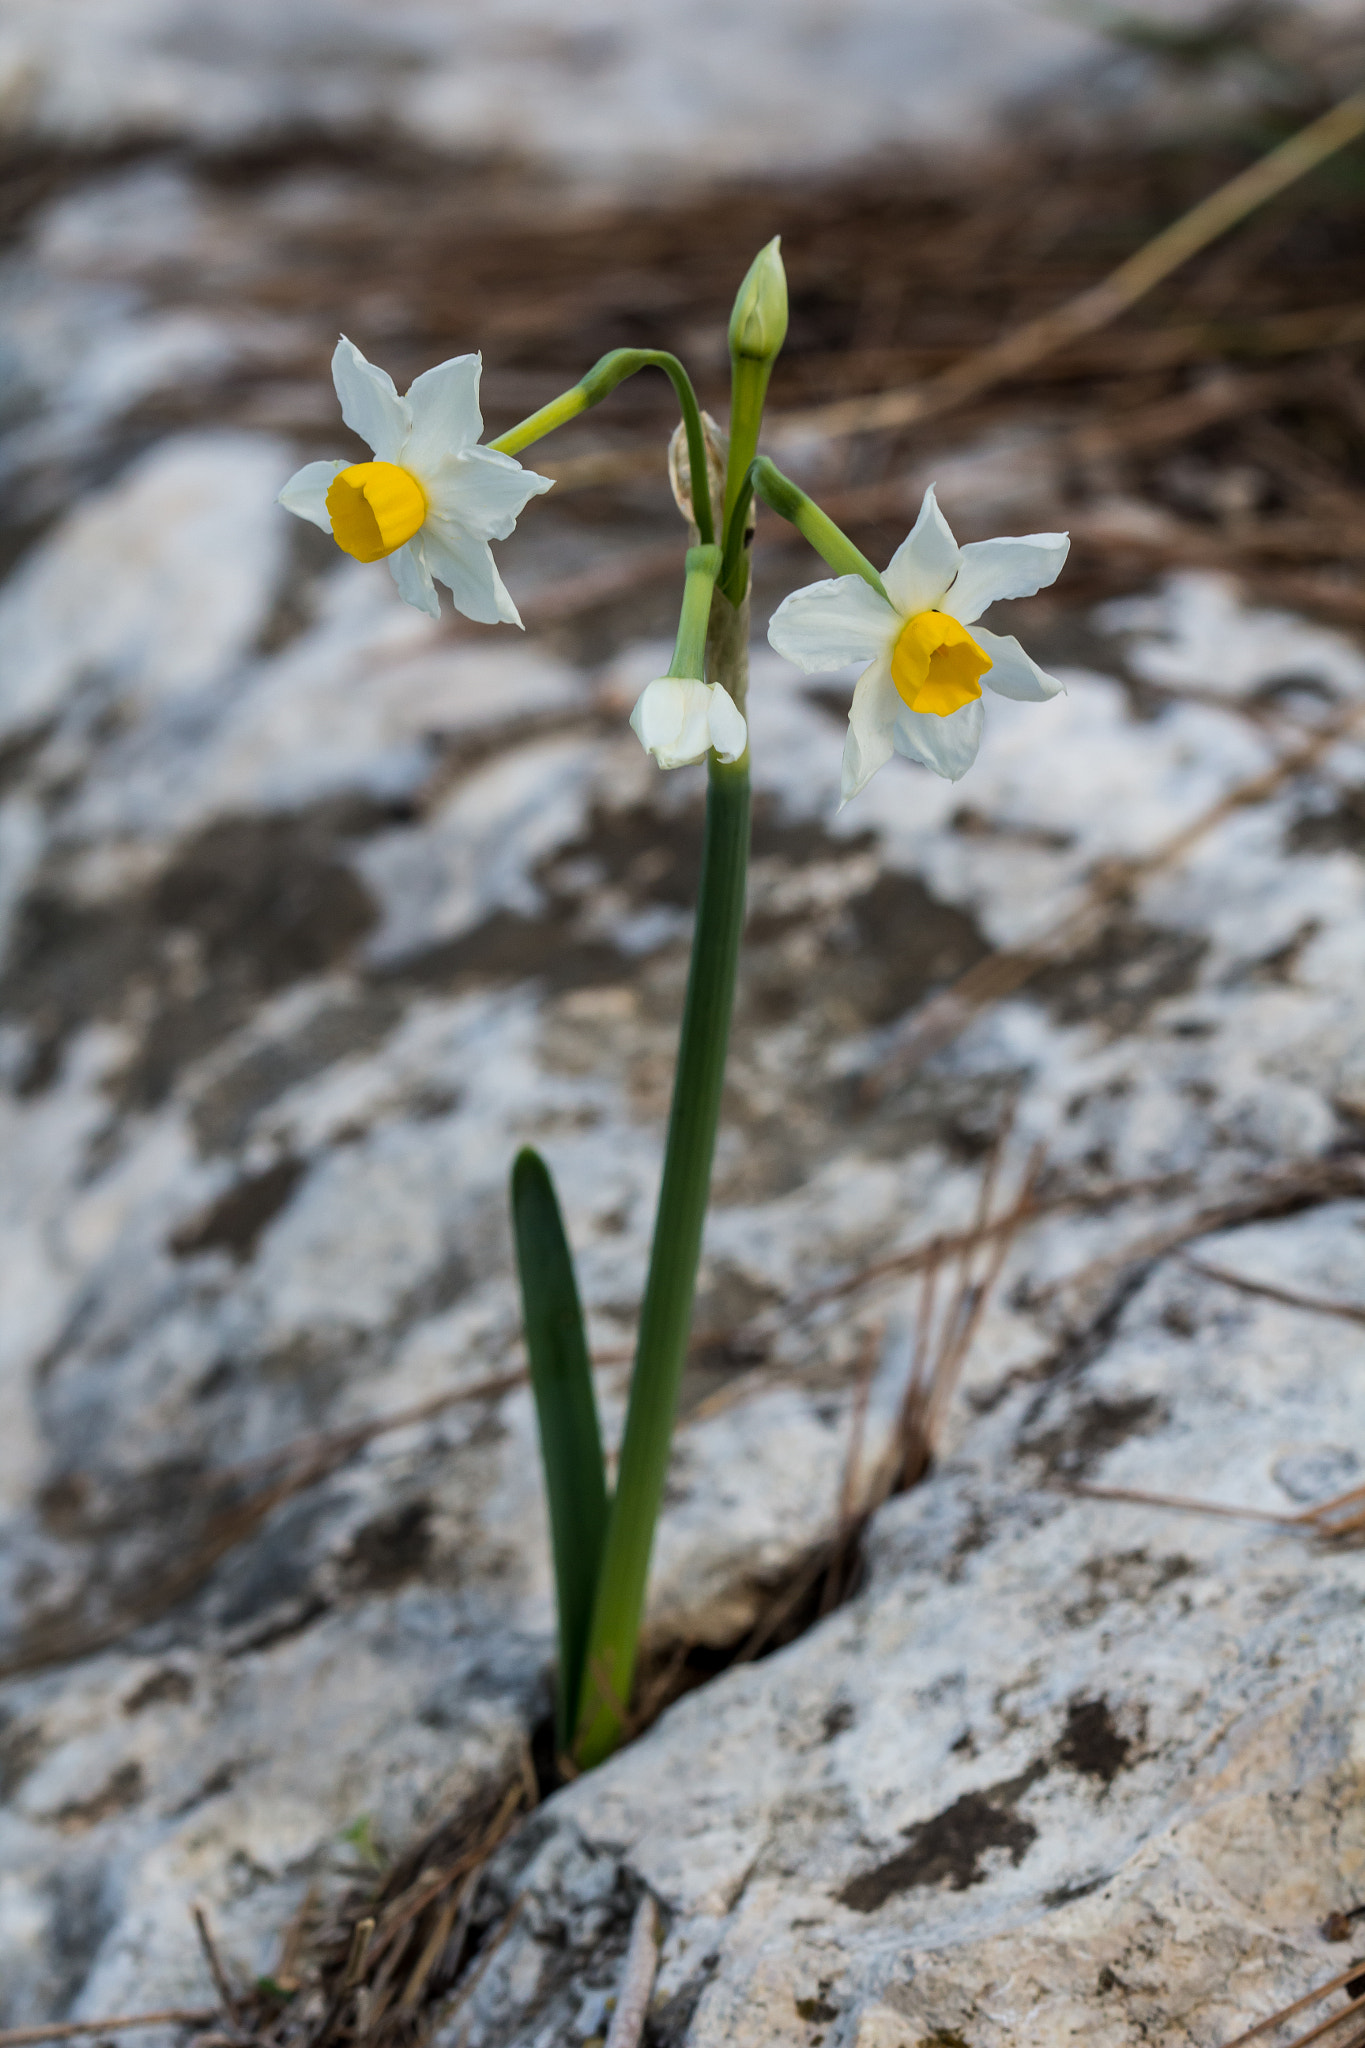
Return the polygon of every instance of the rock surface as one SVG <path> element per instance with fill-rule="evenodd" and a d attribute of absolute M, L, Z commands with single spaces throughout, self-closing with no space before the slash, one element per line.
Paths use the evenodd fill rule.
<path fill-rule="evenodd" d="M 787 1653 L 718 1680 L 526 1830 L 500 1878 L 533 1902 L 477 1996 L 477 2039 L 557 2038 L 609 1979 L 631 1886 L 648 1881 L 672 1912 L 659 1994 L 693 2040 L 845 2038 L 1001 2040 L 1037 2008 L 1050 2030 L 1181 2026 L 1198 2042 L 1325 1965 L 1315 1927 L 1364 1877 L 1348 1793 L 1362 1565 L 1293 1535 L 1056 1496 L 1046 1483 L 1078 1476 L 1274 1509 L 1347 1483 L 1361 1416 L 1358 1322 L 1250 1295 L 1174 1255 L 1122 1263 L 1156 1233 L 1187 1230 L 1193 1261 L 1361 1309 L 1363 1203 L 1341 1200 L 1210 1237 L 1221 1203 L 1281 1211 L 1354 1144 L 1365 1093 L 1357 1015 L 1365 931 L 1357 813 L 1365 756 L 1328 731 L 1365 693 L 1365 662 L 1338 637 L 1246 612 L 1207 578 L 1104 621 L 1159 710 L 1092 669 L 1046 708 L 994 703 L 981 763 L 957 789 L 895 765 L 836 820 L 839 724 L 796 676 L 758 652 L 752 701 L 758 809 L 750 947 L 698 1322 L 722 1334 L 698 1363 L 659 1552 L 655 1632 L 673 1640 L 733 1643 L 776 1574 L 832 1523 L 864 1331 L 912 1314 L 916 1282 L 883 1277 L 822 1304 L 810 1291 L 969 1219 L 988 1139 L 1014 1099 L 1015 1149 L 1046 1143 L 1052 1207 L 1015 1250 L 934 1480 L 879 1517 L 867 1590 Z M 259 1510 L 239 1468 L 312 1430 L 375 1416 L 514 1368 L 519 1352 L 501 1190 L 515 1144 L 542 1143 L 562 1184 L 598 1345 L 626 1344 L 645 1246 L 695 860 L 697 780 L 656 777 L 622 724 L 620 689 L 658 666 L 643 646 L 593 678 L 518 640 L 451 643 L 362 568 L 327 568 L 309 628 L 260 652 L 282 560 L 268 487 L 287 452 L 243 435 L 166 443 L 53 530 L 6 588 L 7 633 L 38 636 L 5 706 L 20 773 L 6 807 L 6 1577 L 4 2020 L 202 1997 L 185 1901 L 204 1895 L 237 1962 L 260 1970 L 307 1881 L 340 1882 L 356 1821 L 391 1848 L 508 1767 L 544 1704 L 551 1624 L 529 1400 L 516 1388 L 381 1436 L 314 1484 Z M 1107 859 L 1151 853 L 1316 730 L 1322 762 L 1214 821 L 1072 960 L 1059 960 L 870 1107 L 857 1083 L 893 1060 L 906 1014 L 988 948 L 1037 938 Z M 186 624 L 148 660 L 145 623 L 160 605 Z M 1202 690 L 1215 636 L 1223 697 Z"/>
<path fill-rule="evenodd" d="M 232 148 L 304 129 L 346 137 L 390 130 L 462 155 L 496 152 L 552 163 L 578 176 L 671 175 L 706 161 L 711 172 L 809 168 L 912 137 L 953 146 L 982 137 L 1001 109 L 1104 54 L 1103 36 L 1030 0 L 922 0 L 909 10 L 891 0 L 852 0 L 836 16 L 787 0 L 737 10 L 712 4 L 682 12 L 666 4 L 600 0 L 589 16 L 564 0 L 526 0 L 490 11 L 415 0 L 379 12 L 357 0 L 297 0 L 287 10 L 249 0 L 228 9 L 207 0 L 18 0 L 8 9 L 0 60 L 0 122 L 7 131 L 92 146 L 156 139 Z"/>
<path fill-rule="evenodd" d="M 503 1203 L 508 1160 L 529 1139 L 551 1158 L 574 1236 L 612 1430 L 644 1264 L 695 880 L 700 778 L 654 772 L 624 722 L 660 651 L 639 629 L 611 648 L 432 625 L 272 507 L 308 408 L 206 427 L 195 391 L 309 359 L 323 314 L 227 303 L 249 257 L 246 210 L 163 159 L 57 194 L 5 262 L 4 514 L 16 563 L 0 592 L 0 1387 L 0 2025 L 204 2000 L 209 1988 L 186 1909 L 204 1899 L 234 1970 L 263 1972 L 309 1886 L 328 1896 L 514 1771 L 547 1705 L 553 1616 Z M 692 1364 L 653 1583 L 652 1640 L 724 1661 L 837 1515 L 865 1361 L 880 1346 L 864 1460 L 894 1414 L 921 1287 L 902 1256 L 973 1219 L 988 1152 L 1012 1112 L 1004 1190 L 1043 1147 L 1038 1213 L 1012 1248 L 929 1482 L 877 1516 L 860 1594 L 776 1657 L 724 1671 L 597 1776 L 554 1796 L 497 1859 L 479 1913 L 521 1897 L 522 1915 L 443 2037 L 452 2048 L 594 2037 L 642 1884 L 667 1913 L 653 2040 L 976 2048 L 1015 2038 L 1219 2042 L 1347 1960 L 1317 1929 L 1361 1900 L 1360 1554 L 1290 1529 L 1069 1495 L 1077 1480 L 1290 1514 L 1361 1476 L 1365 905 L 1365 657 L 1348 641 L 1192 575 L 1088 618 L 1042 605 L 998 624 L 1066 674 L 1068 695 L 1043 708 L 994 702 L 980 764 L 955 788 L 896 763 L 836 816 L 842 685 L 819 690 L 755 648 L 752 915 Z M 138 15 L 168 66 L 98 66 L 80 35 L 42 62 L 59 9 L 12 11 L 29 118 L 126 138 L 156 95 L 183 121 L 190 9 Z M 549 500 L 503 553 L 519 594 L 600 564 L 634 529 L 572 529 Z M 926 1039 L 946 986 L 1009 946 L 1047 955 L 999 999 Z M 288 175 L 257 204 L 257 225 L 345 205 L 345 179 Z M 351 14 L 336 9 L 342 56 L 306 76 L 349 119 Z M 241 140 L 230 51 L 198 116 Z M 176 264 L 213 281 L 211 315 L 166 288 Z M 966 538 L 974 525 L 969 450 L 945 499 Z M 421 8 L 385 18 L 383 37 L 429 34 Z"/>
<path fill-rule="evenodd" d="M 1327 1978 L 1350 1953 L 1324 1946 L 1320 1924 L 1365 1884 L 1360 1782 L 1365 1740 L 1359 1650 L 1365 1567 L 1359 1554 L 1322 1555 L 1299 1536 L 1108 1502 L 1058 1500 L 1045 1481 L 1073 1477 L 1267 1505 L 1358 1476 L 1360 1327 L 1249 1296 L 1170 1261 L 1142 1283 L 1096 1355 L 1034 1383 L 1016 1371 L 970 1389 L 973 1416 L 934 1479 L 878 1517 L 868 1587 L 853 1604 L 771 1661 L 726 1675 L 675 1707 L 649 1737 L 545 1809 L 499 1873 L 524 1910 L 460 2018 L 458 2038 L 490 2042 L 585 2038 L 620 1945 L 622 1899 L 647 1884 L 670 1914 L 655 2000 L 660 2038 L 708 2044 L 855 2042 L 866 2048 L 964 2040 L 983 2048 L 1020 2040 L 1215 2043 Z M 1363 1205 L 1357 1201 L 1199 1245 L 1199 1256 L 1236 1258 L 1303 1284 L 1338 1258 L 1361 1307 Z"/>

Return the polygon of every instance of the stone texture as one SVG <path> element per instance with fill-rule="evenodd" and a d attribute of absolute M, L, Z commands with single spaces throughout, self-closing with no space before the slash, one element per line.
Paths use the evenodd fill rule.
<path fill-rule="evenodd" d="M 1188 576 L 1086 622 L 1037 608 L 1018 628 L 1069 684 L 1051 706 L 993 704 L 981 762 L 957 789 L 896 763 L 836 816 L 841 708 L 757 648 L 752 701 L 757 801 L 751 923 L 697 1327 L 652 1594 L 652 1640 L 725 1656 L 835 1517 L 861 1360 L 882 1331 L 867 1456 L 897 1406 L 918 1283 L 872 1267 L 972 1218 L 985 1155 L 1013 1107 L 1006 1184 L 1045 1145 L 1044 1210 L 1012 1251 L 929 1484 L 879 1515 L 859 1597 L 776 1657 L 722 1674 L 598 1776 L 557 1796 L 500 1857 L 479 1912 L 524 1894 L 524 1917 L 447 2039 L 496 2044 L 595 2034 L 641 1883 L 668 1913 L 655 2038 L 982 2048 L 1010 2036 L 1216 2042 L 1341 1963 L 1317 1923 L 1359 1899 L 1359 1555 L 1286 1531 L 1067 1496 L 1077 1478 L 1282 1511 L 1353 1483 L 1362 1448 L 1358 1323 L 1311 1303 L 1362 1305 L 1362 1202 L 1348 1191 L 1365 1105 L 1358 997 L 1365 963 L 1365 747 L 1348 732 L 1241 808 L 1213 808 L 1365 697 L 1365 660 L 1351 643 Z M 377 1435 L 295 1487 L 278 1484 L 280 1448 L 514 1373 L 520 1358 L 503 1202 L 509 1157 L 529 1139 L 552 1159 L 577 1249 L 611 1431 L 644 1263 L 695 882 L 700 778 L 656 775 L 624 726 L 659 647 L 635 636 L 597 664 L 561 642 L 439 627 L 398 605 L 385 572 L 340 562 L 271 504 L 298 454 L 276 431 L 185 427 L 196 379 L 314 344 L 321 316 L 193 318 L 157 298 L 168 266 L 245 263 L 243 213 L 178 170 L 138 165 L 53 198 L 6 266 L 5 514 L 18 558 L 0 594 L 0 1260 L 0 2025 L 206 1996 L 187 1904 L 204 1898 L 235 1969 L 261 1971 L 310 1884 L 328 1894 L 511 1771 L 547 1706 L 552 1617 L 530 1400 L 514 1385 Z M 1146 857 L 1203 820 L 1085 942 L 974 1019 L 923 1068 L 900 1069 L 908 1024 L 991 949 L 1045 939 L 1114 860 Z M 92 134 L 125 133 L 124 85 L 184 117 L 175 10 L 145 10 L 165 64 L 85 76 Z M 517 591 L 599 560 L 619 535 L 529 525 L 505 557 Z M 948 509 L 975 535 L 986 456 L 966 450 Z M 260 205 L 342 204 L 343 183 L 294 179 Z M 229 62 L 209 122 L 240 138 Z"/>
<path fill-rule="evenodd" d="M 655 2003 L 663 2036 L 701 2043 L 1008 2041 L 1218 2041 L 1341 1967 L 1318 1925 L 1362 1887 L 1360 1621 L 1365 1572 L 1359 1552 L 1324 1554 L 1305 1537 L 1120 1504 L 1060 1498 L 1047 1482 L 1072 1475 L 1280 1507 L 1271 1468 L 1292 1443 L 1322 1457 L 1359 1430 L 1359 1328 L 1256 1299 L 1171 1264 L 1155 1272 L 1129 1301 L 1098 1357 L 1037 1383 L 977 1385 L 940 1471 L 878 1517 L 869 1585 L 853 1604 L 765 1664 L 731 1672 L 674 1707 L 648 1737 L 547 1807 L 499 1873 L 527 1906 L 475 1993 L 474 2041 L 573 2039 L 623 1937 L 602 1923 L 603 1886 L 650 1885 L 670 1913 Z M 1256 1231 L 1278 1268 L 1306 1278 L 1328 1238 L 1354 1250 L 1352 1299 L 1360 1305 L 1365 1205 L 1355 1201 Z"/>
<path fill-rule="evenodd" d="M 1314 1927 L 1359 1881 L 1348 1786 L 1360 1565 L 1291 1535 L 1058 1497 L 1047 1483 L 1079 1476 L 1268 1507 L 1341 1483 L 1359 1416 L 1358 1325 L 1256 1297 L 1166 1258 L 1126 1301 L 1093 1273 L 1135 1239 L 1353 1142 L 1363 919 L 1351 804 L 1365 764 L 1349 742 L 1159 872 L 1091 956 L 1053 967 L 870 1109 L 855 1090 L 933 986 L 1065 911 L 1103 858 L 1150 851 L 1360 691 L 1365 665 L 1343 641 L 1242 612 L 1207 579 L 1117 623 L 1170 699 L 1139 719 L 1120 681 L 1079 670 L 1050 707 L 995 705 L 980 766 L 960 789 L 894 766 L 836 821 L 837 723 L 777 661 L 755 654 L 755 913 L 698 1322 L 725 1335 L 697 1363 L 659 1548 L 656 1636 L 733 1643 L 778 1573 L 831 1523 L 843 1470 L 854 1364 L 866 1328 L 913 1314 L 914 1284 L 888 1279 L 822 1307 L 807 1291 L 970 1216 L 983 1144 L 1016 1098 L 1015 1150 L 1046 1140 L 1056 1208 L 1020 1243 L 977 1347 L 940 1473 L 878 1519 L 868 1589 L 803 1642 L 684 1701 L 637 1748 L 545 1809 L 498 1875 L 533 1905 L 477 1996 L 478 2039 L 555 2038 L 610 1977 L 634 1885 L 651 1883 L 671 1912 L 659 1997 L 693 2039 L 805 2040 L 838 2018 L 841 2039 L 994 2041 L 1038 2006 L 1053 2034 L 1154 2023 L 1212 2043 L 1235 2015 L 1328 1967 Z M 259 1970 L 307 1881 L 342 1882 L 360 1817 L 392 1849 L 505 1769 L 545 1703 L 551 1621 L 529 1399 L 516 1390 L 393 1433 L 267 1513 L 245 1512 L 237 1467 L 307 1431 L 391 1411 L 517 1362 L 502 1185 L 516 1143 L 544 1144 L 562 1185 L 598 1344 L 627 1343 L 646 1240 L 695 861 L 696 778 L 657 778 L 622 727 L 616 693 L 657 664 L 639 647 L 595 680 L 518 641 L 462 648 L 395 604 L 380 573 L 329 569 L 306 628 L 273 653 L 250 650 L 275 584 L 266 475 L 282 452 L 244 439 L 171 443 L 57 528 L 6 591 L 20 623 L 64 572 L 97 587 L 102 537 L 147 527 L 146 551 L 120 594 L 127 631 L 67 610 L 41 685 L 16 674 L 5 716 L 25 741 L 7 981 L 6 1372 L 5 2021 L 203 1996 L 185 1901 L 204 1895 L 238 1964 Z M 1336 1204 L 1197 1242 L 1192 1257 L 1312 1295 L 1360 1301 L 1362 1204 Z M 232 581 L 158 509 L 188 495 L 238 534 Z M 154 591 L 196 625 L 156 670 L 129 654 Z M 1291 643 L 1319 683 L 1266 723 L 1245 713 Z M 1214 620 L 1241 695 L 1194 701 Z M 107 631 L 94 717 L 81 634 Z M 873 1435 L 894 1402 L 895 1341 L 873 1404 Z"/>
<path fill-rule="evenodd" d="M 968 9 L 939 0 L 907 11 L 884 0 L 860 0 L 835 20 L 782 0 L 740 13 L 711 5 L 684 18 L 667 6 L 600 5 L 590 21 L 560 0 L 535 0 L 491 15 L 414 0 L 381 15 L 353 0 L 298 0 L 286 11 L 245 0 L 229 14 L 209 0 L 22 1 L 9 10 L 0 62 L 0 118 L 11 132 L 99 144 L 131 136 L 231 147 L 301 127 L 344 135 L 390 128 L 458 153 L 508 152 L 584 176 L 687 173 L 705 155 L 713 172 L 836 161 L 913 133 L 960 146 L 964 131 L 979 138 L 997 107 L 1056 80 L 1102 47 L 1096 32 L 1058 20 L 1030 0 L 972 0 Z M 921 81 L 913 118 L 900 82 L 909 74 Z"/>

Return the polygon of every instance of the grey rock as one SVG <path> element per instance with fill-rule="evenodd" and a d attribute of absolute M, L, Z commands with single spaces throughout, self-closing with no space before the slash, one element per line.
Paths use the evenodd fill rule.
<path fill-rule="evenodd" d="M 503 1191 L 515 1147 L 541 1145 L 564 1193 L 613 1437 L 647 1248 L 694 888 L 701 779 L 657 775 L 624 725 L 659 648 L 635 641 L 592 670 L 535 638 L 455 633 L 399 606 L 384 569 L 337 562 L 272 504 L 299 453 L 272 430 L 162 431 L 136 408 L 275 350 L 285 364 L 323 345 L 311 319 L 192 318 L 159 298 L 175 265 L 246 263 L 241 214 L 189 174 L 138 167 L 55 200 L 7 266 L 6 516 L 26 542 L 0 594 L 0 1388 L 0 2025 L 206 1997 L 188 1906 L 204 1899 L 234 1971 L 268 1970 L 289 1914 L 364 1877 L 363 1841 L 394 1855 L 515 1772 L 548 1705 L 553 1615 L 532 1413 L 521 1363 Z M 774 1657 L 724 1671 L 598 1775 L 555 1796 L 498 1856 L 479 1911 L 523 1899 L 520 1922 L 443 2038 L 490 2044 L 592 2036 L 599 2029 L 641 1885 L 667 1909 L 655 2022 L 659 2040 L 886 2044 L 1152 2034 L 1209 2046 L 1338 1965 L 1317 1924 L 1360 1897 L 1359 1554 L 1294 1530 L 1078 1497 L 1078 1481 L 1285 1514 L 1354 1483 L 1360 1446 L 1361 1132 L 1365 757 L 1357 732 L 1156 867 L 1086 944 L 971 1020 L 924 1066 L 896 1064 L 936 993 L 995 948 L 1045 939 L 1109 860 L 1149 856 L 1365 693 L 1359 650 L 1198 575 L 1100 617 L 1091 643 L 1112 652 L 1045 708 L 994 703 L 982 759 L 960 789 L 895 764 L 836 815 L 842 710 L 758 647 L 752 695 L 757 811 L 748 945 L 684 1412 L 655 1559 L 649 1643 L 725 1661 L 835 1522 L 867 1358 L 866 1470 L 896 1414 L 920 1298 L 897 1258 L 972 1220 L 985 1156 L 1012 1108 L 1006 1189 L 1045 1145 L 1044 1207 L 1009 1255 L 928 1483 L 877 1516 L 859 1596 Z M 18 127 L 239 139 L 307 111 L 347 125 L 381 107 L 458 143 L 463 104 L 421 7 L 372 23 L 280 11 L 271 98 L 249 37 L 174 7 L 54 51 L 46 6 L 7 22 L 0 93 Z M 280 1453 L 462 1391 L 469 1396 L 319 1460 L 307 1484 L 280 1485 Z M 547 92 L 596 63 L 636 96 L 635 59 L 582 36 L 525 59 Z M 579 572 L 588 544 L 554 528 L 507 561 L 511 583 Z M 263 201 L 285 219 L 347 204 L 345 180 L 296 174 Z M 961 492 L 989 503 L 987 449 L 958 465 Z M 477 90 L 519 64 L 483 49 Z"/>

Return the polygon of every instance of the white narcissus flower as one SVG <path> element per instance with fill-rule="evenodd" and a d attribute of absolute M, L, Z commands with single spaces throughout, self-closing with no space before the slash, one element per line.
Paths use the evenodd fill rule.
<path fill-rule="evenodd" d="M 371 462 L 317 461 L 301 468 L 280 491 L 278 503 L 332 535 L 343 550 L 365 563 L 386 558 L 403 599 L 434 617 L 440 616 L 434 577 L 450 588 L 457 610 L 480 623 L 523 623 L 493 561 L 489 540 L 508 538 L 527 500 L 550 489 L 553 481 L 526 469 L 509 456 L 477 444 L 483 427 L 479 402 L 480 356 L 456 357 L 421 374 L 401 398 L 388 374 L 370 363 L 344 336 L 333 353 L 332 370 L 344 422 L 372 448 Z"/>
<path fill-rule="evenodd" d="M 842 768 L 841 803 L 848 803 L 895 751 L 920 762 L 947 779 L 958 781 L 976 758 L 984 720 L 981 685 L 1016 701 L 1043 701 L 1059 693 L 1064 685 L 1033 662 L 1014 638 L 998 636 L 974 624 L 992 603 L 1034 594 L 1054 582 L 1068 554 L 1069 536 L 1055 532 L 993 539 L 959 548 L 929 486 L 914 528 L 883 574 L 885 599 L 856 573 L 821 581 L 793 593 L 776 610 L 768 631 L 771 646 L 807 674 L 837 669 L 855 661 L 869 662 L 854 690 Z"/>
<path fill-rule="evenodd" d="M 666 677 L 649 682 L 632 712 L 630 723 L 646 750 L 666 769 L 698 762 L 713 748 L 723 762 L 733 762 L 742 755 L 748 742 L 746 721 L 723 686 L 694 679 Z"/>

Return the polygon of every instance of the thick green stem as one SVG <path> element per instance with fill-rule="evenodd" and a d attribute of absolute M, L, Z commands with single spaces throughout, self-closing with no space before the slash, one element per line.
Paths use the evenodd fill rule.
<path fill-rule="evenodd" d="M 662 350 L 620 349 L 609 352 L 574 386 L 486 445 L 495 451 L 513 456 L 600 402 L 623 381 L 648 366 L 662 369 L 674 386 L 686 434 L 692 477 L 704 479 L 708 475 L 700 411 L 692 383 L 679 359 Z M 714 528 L 707 493 L 700 489 L 694 509 L 701 542 L 709 544 L 714 540 Z"/>
<path fill-rule="evenodd" d="M 654 1532 L 664 1487 L 680 1382 L 685 1360 L 723 1084 L 739 944 L 743 925 L 749 833 L 750 791 L 747 755 L 730 765 L 711 755 L 703 856 L 693 948 L 659 1202 L 627 1416 L 587 1651 L 573 1758 L 580 1768 L 591 1768 L 621 1741 L 630 1697 Z"/>
<path fill-rule="evenodd" d="M 625 1733 L 656 1523 L 663 1497 L 679 1390 L 686 1357 L 720 1107 L 744 911 L 750 825 L 748 750 L 731 765 L 711 753 L 701 877 L 662 1179 L 626 1420 L 587 1648 L 576 1725 L 574 1760 L 580 1769 L 592 1767 L 613 1751 Z M 702 544 L 687 553 L 687 578 L 672 675 L 721 683 L 741 709 L 746 697 L 749 564 L 741 552 L 723 592 L 718 582 L 725 558 L 713 538 L 705 452 L 688 427 L 692 501 Z M 731 325 L 732 397 L 722 532 L 734 531 L 736 502 L 749 487 L 771 368 L 786 330 L 786 287 L 775 240 L 757 258 L 741 288 Z"/>
<path fill-rule="evenodd" d="M 742 534 L 748 499 L 737 520 L 736 507 L 749 484 L 749 472 L 755 457 L 765 397 L 772 370 L 772 360 L 738 356 L 732 362 L 732 399 L 722 526 L 724 537 L 737 530 Z M 722 572 L 721 586 L 732 605 L 738 607 L 748 586 L 748 561 L 728 561 Z"/>

